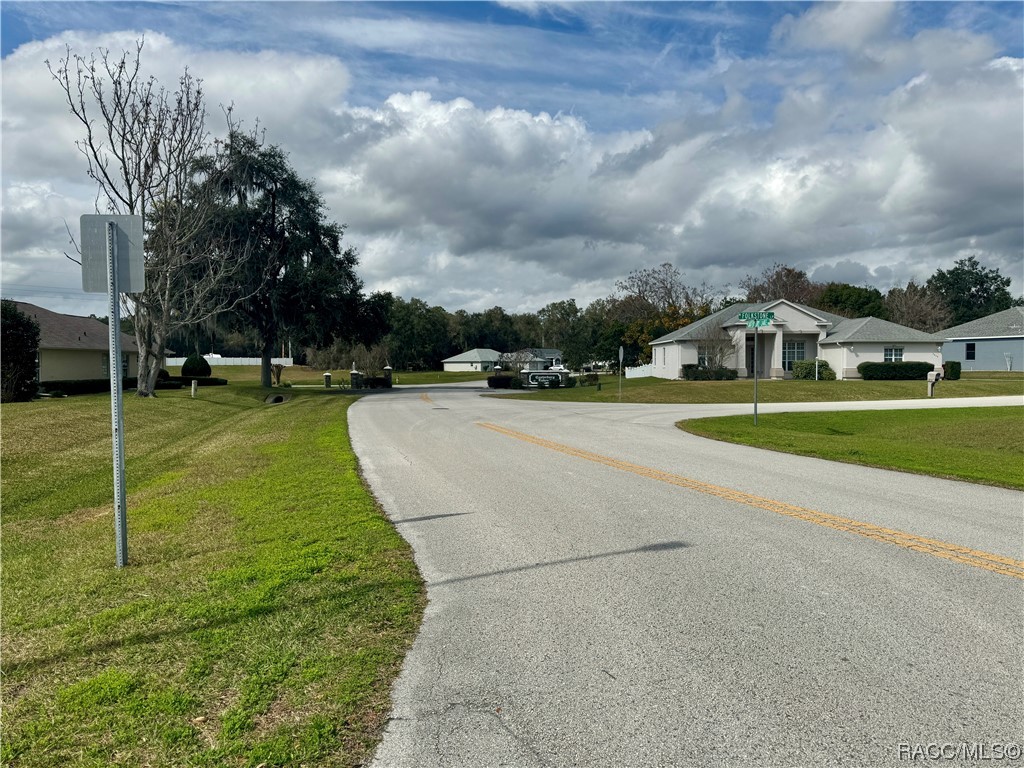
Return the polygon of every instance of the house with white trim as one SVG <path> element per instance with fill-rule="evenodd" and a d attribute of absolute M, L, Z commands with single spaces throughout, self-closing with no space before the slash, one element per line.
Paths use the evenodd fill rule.
<path fill-rule="evenodd" d="M 476 348 L 446 359 L 442 361 L 444 371 L 476 371 L 485 372 L 492 371 L 502 357 L 500 353 L 491 349 Z"/>
<path fill-rule="evenodd" d="M 753 378 L 755 369 L 759 378 L 782 379 L 791 378 L 793 362 L 816 358 L 826 360 L 839 379 L 860 379 L 857 367 L 862 362 L 923 361 L 941 367 L 943 341 L 937 336 L 872 317 L 851 319 L 786 300 L 776 300 L 771 302 L 735 304 L 652 341 L 652 376 L 670 379 L 682 378 L 682 366 L 689 364 L 734 368 L 740 378 Z M 769 326 L 751 329 L 738 315 L 749 312 L 771 312 L 775 315 Z"/>
<path fill-rule="evenodd" d="M 941 331 L 934 335 L 944 340 L 943 355 L 945 360 L 961 362 L 962 371 L 1018 371 L 1024 369 L 1024 307 L 1017 306 Z"/>

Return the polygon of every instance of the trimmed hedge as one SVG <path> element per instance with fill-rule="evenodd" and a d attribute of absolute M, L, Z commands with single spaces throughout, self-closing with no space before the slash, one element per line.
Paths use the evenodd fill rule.
<path fill-rule="evenodd" d="M 487 384 L 488 388 L 503 389 L 507 389 L 512 388 L 512 380 L 514 377 L 507 375 L 493 375 L 487 378 Z"/>
<path fill-rule="evenodd" d="M 65 395 L 77 395 L 110 392 L 110 379 L 102 379 L 68 380 L 55 380 L 43 381 L 39 383 L 40 390 L 50 393 L 61 393 Z M 124 377 L 122 381 L 122 391 L 137 388 L 137 377 Z"/>
<path fill-rule="evenodd" d="M 384 389 L 393 387 L 391 382 L 386 376 L 372 376 L 364 379 L 363 384 L 364 388 L 373 389 Z"/>
<path fill-rule="evenodd" d="M 683 380 L 694 381 L 725 380 L 734 380 L 738 378 L 738 373 L 735 369 L 725 368 L 711 369 L 700 366 L 696 364 L 686 364 L 682 366 Z"/>
<path fill-rule="evenodd" d="M 961 369 L 962 365 L 960 361 L 947 361 L 943 363 L 943 379 L 951 381 L 961 379 Z"/>
<path fill-rule="evenodd" d="M 836 380 L 836 375 L 827 362 L 823 360 L 811 360 L 794 361 L 792 371 L 793 379 L 800 380 L 815 380 L 815 367 L 817 362 L 817 376 L 818 380 Z"/>
<path fill-rule="evenodd" d="M 190 377 L 195 378 L 211 376 L 212 370 L 205 358 L 195 353 L 189 355 L 181 367 L 181 373 L 182 377 Z"/>
<path fill-rule="evenodd" d="M 577 377 L 579 386 L 591 386 L 596 385 L 599 381 L 599 375 L 596 373 L 585 373 L 583 376 Z"/>
<path fill-rule="evenodd" d="M 923 362 L 865 362 L 858 365 L 857 369 L 863 380 L 927 380 L 927 374 L 933 371 L 934 367 L 931 363 Z"/>

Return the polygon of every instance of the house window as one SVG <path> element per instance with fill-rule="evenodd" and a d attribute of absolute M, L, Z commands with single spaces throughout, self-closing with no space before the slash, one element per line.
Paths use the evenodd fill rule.
<path fill-rule="evenodd" d="M 661 362 L 662 366 L 666 365 L 667 353 L 667 348 L 663 347 L 661 351 L 662 351 L 662 360 Z"/>
<path fill-rule="evenodd" d="M 702 345 L 698 345 L 697 352 L 697 363 L 699 367 L 704 368 L 710 367 L 709 360 L 711 356 L 709 347 Z"/>
<path fill-rule="evenodd" d="M 782 362 L 784 371 L 792 371 L 794 362 L 805 359 L 805 341 L 784 341 L 782 352 Z"/>
<path fill-rule="evenodd" d="M 110 374 L 109 369 L 109 355 L 105 353 L 101 353 L 102 367 L 102 375 L 105 377 L 109 377 Z"/>
<path fill-rule="evenodd" d="M 122 353 L 122 378 L 128 378 L 129 372 L 129 353 Z"/>
<path fill-rule="evenodd" d="M 884 349 L 884 362 L 902 362 L 903 360 L 904 348 L 896 347 L 888 347 Z"/>
<path fill-rule="evenodd" d="M 966 360 L 970 361 L 974 361 L 976 358 L 976 343 L 970 342 L 966 344 L 966 349 L 965 354 Z"/>

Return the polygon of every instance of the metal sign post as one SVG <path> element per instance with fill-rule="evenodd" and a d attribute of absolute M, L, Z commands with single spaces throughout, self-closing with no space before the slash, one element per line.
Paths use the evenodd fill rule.
<path fill-rule="evenodd" d="M 110 221 L 106 226 L 109 338 L 113 459 L 116 566 L 120 568 L 127 565 L 127 530 L 125 492 L 123 422 L 121 352 L 118 259 L 116 223 Z"/>
<path fill-rule="evenodd" d="M 622 388 L 622 371 L 624 356 L 624 351 L 623 346 L 620 345 L 619 350 L 618 382 L 618 400 L 621 404 Z"/>
<path fill-rule="evenodd" d="M 85 215 L 81 217 L 83 281 L 83 289 L 87 292 L 107 292 L 108 298 L 109 364 L 111 391 L 111 408 L 116 564 L 119 569 L 128 563 L 123 412 L 123 382 L 120 319 L 120 293 L 140 293 L 144 288 L 143 241 L 142 217 L 121 215 Z"/>
<path fill-rule="evenodd" d="M 739 314 L 739 319 L 745 321 L 747 328 L 754 328 L 755 332 L 754 343 L 754 358 L 753 362 L 754 370 L 754 401 L 753 405 L 754 425 L 756 426 L 758 422 L 758 346 L 759 328 L 769 326 L 774 319 L 774 312 L 743 312 Z"/>

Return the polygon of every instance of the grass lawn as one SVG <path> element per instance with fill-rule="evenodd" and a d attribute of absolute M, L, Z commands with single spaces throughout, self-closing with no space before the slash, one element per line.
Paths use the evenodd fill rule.
<path fill-rule="evenodd" d="M 855 463 L 1024 490 L 1024 409 L 1017 407 L 998 408 L 966 408 L 889 411 L 761 414 L 755 427 L 751 416 L 698 419 L 679 422 L 678 426 L 691 433 L 720 440 L 836 461 Z"/>
<path fill-rule="evenodd" d="M 758 382 L 758 401 L 762 403 L 856 401 L 927 398 L 927 383 L 923 381 L 785 381 L 770 380 Z M 753 403 L 753 380 L 707 382 L 667 380 L 649 377 L 636 379 L 622 379 L 622 403 Z M 935 397 L 975 397 L 997 395 L 1024 395 L 1024 378 L 993 378 L 943 381 L 936 386 Z M 619 402 L 618 378 L 611 376 L 601 376 L 601 391 L 594 386 L 547 390 L 501 396 L 553 401 L 580 402 Z"/>
<path fill-rule="evenodd" d="M 484 381 L 490 374 L 482 372 L 393 372 L 393 384 L 424 384 L 453 383 L 469 381 Z M 232 383 L 260 383 L 260 366 L 223 366 L 211 365 L 212 376 L 226 379 Z M 323 385 L 324 380 L 323 375 L 324 371 L 303 366 L 288 366 L 282 374 L 282 384 L 287 383 L 294 385 Z M 341 381 L 347 386 L 350 374 L 346 371 L 332 371 L 332 385 L 337 386 Z M 173 376 L 181 372 L 176 368 L 169 371 Z"/>
<path fill-rule="evenodd" d="M 293 390 L 287 403 L 265 406 L 266 391 L 245 384 L 201 389 L 194 401 L 187 390 L 161 392 L 158 399 L 125 398 L 129 549 L 129 567 L 114 568 L 109 396 L 97 395 L 5 405 L 2 409 L 2 661 L 2 763 L 6 766 L 273 766 L 280 765 L 353 766 L 366 760 L 388 715 L 390 686 L 419 624 L 426 598 L 410 552 L 363 486 L 348 442 L 346 412 L 352 398 L 326 392 Z"/>

